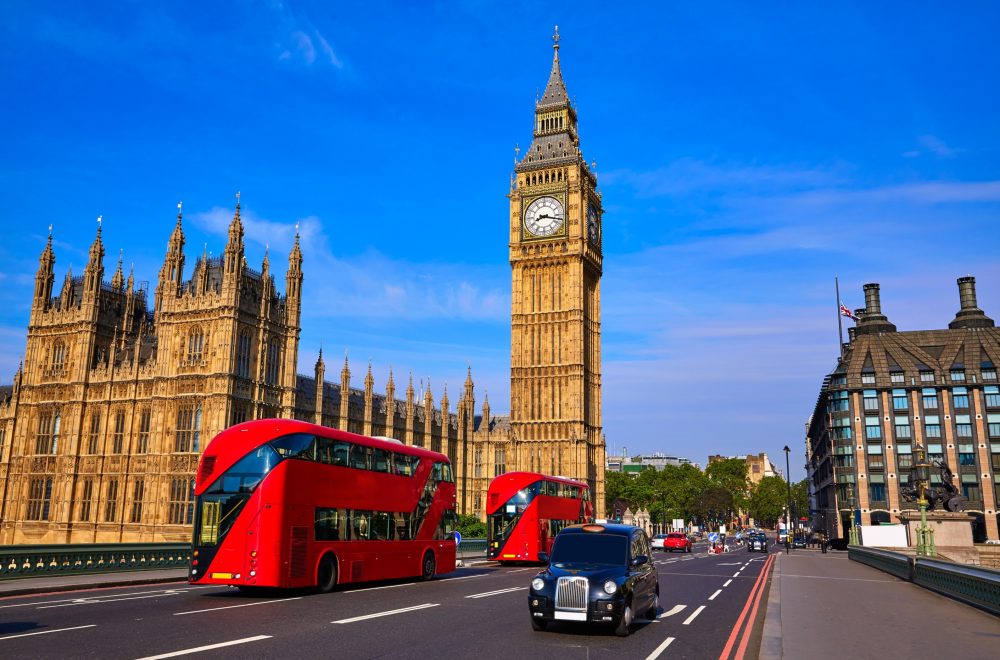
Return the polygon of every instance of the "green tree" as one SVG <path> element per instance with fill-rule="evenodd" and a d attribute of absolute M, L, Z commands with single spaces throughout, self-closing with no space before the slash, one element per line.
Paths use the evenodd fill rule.
<path fill-rule="evenodd" d="M 748 511 L 758 526 L 773 527 L 782 516 L 787 500 L 787 488 L 785 480 L 778 476 L 767 476 L 762 479 L 751 492 L 748 504 Z"/>
<path fill-rule="evenodd" d="M 745 509 L 750 488 L 747 465 L 745 460 L 740 458 L 731 458 L 710 463 L 706 469 L 705 473 L 712 485 L 726 490 L 731 496 L 734 509 Z"/>
<path fill-rule="evenodd" d="M 809 508 L 808 485 L 808 479 L 804 479 L 799 482 L 792 484 L 792 502 L 794 514 L 798 517 L 810 517 Z"/>
<path fill-rule="evenodd" d="M 456 528 L 463 538 L 485 538 L 487 535 L 487 529 L 486 524 L 477 517 L 469 514 L 460 514 L 457 521 Z"/>

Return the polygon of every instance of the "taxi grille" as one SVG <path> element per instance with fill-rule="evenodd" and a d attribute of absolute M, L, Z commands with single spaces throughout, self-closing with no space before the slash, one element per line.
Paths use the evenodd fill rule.
<path fill-rule="evenodd" d="M 587 609 L 589 585 L 588 579 L 583 577 L 560 577 L 557 582 L 555 600 L 555 607 L 562 609 L 568 609 L 585 611 Z"/>

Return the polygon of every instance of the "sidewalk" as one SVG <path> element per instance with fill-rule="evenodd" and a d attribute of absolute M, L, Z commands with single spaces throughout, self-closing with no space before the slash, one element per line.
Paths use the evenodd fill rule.
<path fill-rule="evenodd" d="M 848 658 L 994 658 L 1000 639 L 1000 619 L 991 615 L 849 559 L 846 552 L 821 553 L 817 550 L 797 549 L 787 555 L 782 552 L 774 563 L 759 659 L 764 660 L 790 659 L 841 660 Z"/>
<path fill-rule="evenodd" d="M 54 592 L 93 588 L 121 586 L 140 584 L 174 582 L 187 582 L 187 568 L 179 569 L 152 570 L 43 577 L 30 577 L 0 581 L 0 598 L 18 595 Z"/>

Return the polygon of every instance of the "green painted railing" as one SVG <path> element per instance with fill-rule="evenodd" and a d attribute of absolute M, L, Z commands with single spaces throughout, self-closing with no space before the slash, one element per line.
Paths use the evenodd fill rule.
<path fill-rule="evenodd" d="M 457 555 L 459 559 L 479 557 L 486 557 L 487 541 L 485 538 L 463 538 L 457 549 Z"/>
<path fill-rule="evenodd" d="M 904 554 L 853 545 L 849 545 L 848 550 L 848 555 L 851 560 L 860 562 L 896 576 L 907 581 L 911 581 L 913 572 L 913 558 Z"/>
<path fill-rule="evenodd" d="M 921 557 L 915 558 L 899 553 L 852 545 L 848 547 L 849 558 L 889 573 L 923 587 L 978 607 L 993 614 L 1000 615 L 1000 571 L 986 567 L 960 564 Z"/>
<path fill-rule="evenodd" d="M 0 546 L 0 579 L 5 579 L 63 575 L 74 575 L 143 570 L 186 568 L 189 564 L 191 553 L 191 545 L 180 543 L 137 543 L 133 544 L 93 544 Z"/>
<path fill-rule="evenodd" d="M 1000 616 L 1000 571 L 976 566 L 969 566 L 928 559 L 917 559 L 913 581 L 914 583 L 989 611 Z"/>

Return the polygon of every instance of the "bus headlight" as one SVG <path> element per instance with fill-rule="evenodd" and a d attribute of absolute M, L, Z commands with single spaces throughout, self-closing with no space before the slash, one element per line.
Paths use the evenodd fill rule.
<path fill-rule="evenodd" d="M 545 583 L 541 578 L 533 578 L 531 585 L 532 589 L 536 591 L 540 591 L 544 589 Z"/>
<path fill-rule="evenodd" d="M 609 580 L 604 583 L 603 588 L 605 592 L 610 595 L 615 593 L 618 587 L 615 581 Z"/>

